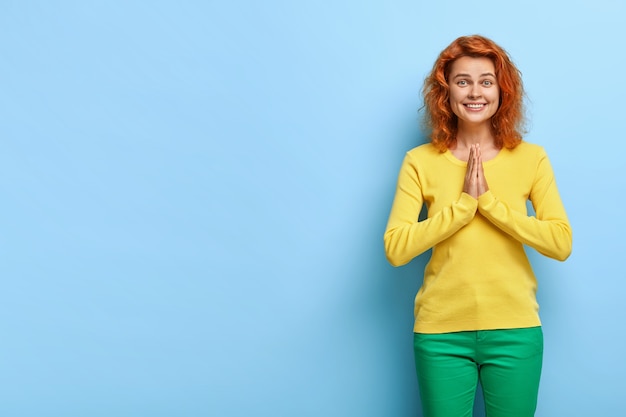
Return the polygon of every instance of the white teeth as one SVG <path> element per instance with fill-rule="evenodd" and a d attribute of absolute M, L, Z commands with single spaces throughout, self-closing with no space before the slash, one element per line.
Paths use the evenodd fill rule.
<path fill-rule="evenodd" d="M 484 106 L 484 104 L 466 104 L 467 107 L 472 108 L 480 108 Z"/>

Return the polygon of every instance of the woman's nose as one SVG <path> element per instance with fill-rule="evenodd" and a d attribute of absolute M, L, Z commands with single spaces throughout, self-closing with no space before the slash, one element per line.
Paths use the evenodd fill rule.
<path fill-rule="evenodd" d="M 480 86 L 479 86 L 476 84 L 475 84 L 471 86 L 469 93 L 469 97 L 472 98 L 477 98 L 481 96 Z"/>

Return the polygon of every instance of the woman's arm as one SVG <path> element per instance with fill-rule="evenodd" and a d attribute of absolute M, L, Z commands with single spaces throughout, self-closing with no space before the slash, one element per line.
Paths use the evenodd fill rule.
<path fill-rule="evenodd" d="M 513 210 L 504 202 L 500 200 L 489 190 L 478 197 L 478 209 L 481 214 L 499 228 L 520 242 L 532 247 L 545 256 L 563 261 L 571 254 L 572 246 L 572 231 L 557 188 L 552 168 L 546 153 L 542 150 L 540 154 L 535 177 L 529 197 L 535 210 L 536 218 Z"/>
<path fill-rule="evenodd" d="M 404 265 L 414 258 L 452 235 L 471 221 L 477 211 L 477 200 L 465 192 L 461 193 L 457 201 L 425 220 L 417 221 L 423 204 L 422 187 L 420 183 L 417 167 L 409 154 L 404 160 L 399 174 L 396 192 L 386 230 L 384 234 L 384 243 L 387 260 L 394 266 Z"/>

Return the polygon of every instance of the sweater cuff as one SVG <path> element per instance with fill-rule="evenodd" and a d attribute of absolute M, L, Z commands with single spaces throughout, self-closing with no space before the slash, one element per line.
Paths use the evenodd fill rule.
<path fill-rule="evenodd" d="M 471 212 L 475 212 L 478 206 L 478 201 L 475 199 L 470 195 L 464 192 L 462 192 L 460 197 L 458 201 L 457 202 L 460 206 L 465 208 L 469 211 Z"/>
<path fill-rule="evenodd" d="M 489 211 L 488 210 L 495 204 L 496 204 L 496 199 L 494 195 L 492 194 L 491 190 L 488 190 L 480 196 L 478 198 L 478 207 L 480 211 L 485 210 Z"/>

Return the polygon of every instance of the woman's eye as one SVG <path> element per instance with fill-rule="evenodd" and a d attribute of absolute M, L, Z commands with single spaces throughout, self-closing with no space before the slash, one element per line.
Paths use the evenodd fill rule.
<path fill-rule="evenodd" d="M 483 85 L 488 86 L 488 87 L 493 85 L 493 82 L 489 80 L 484 80 L 483 83 Z"/>
<path fill-rule="evenodd" d="M 457 85 L 462 86 L 466 86 L 468 84 L 466 80 L 461 80 L 459 81 L 458 81 Z"/>

